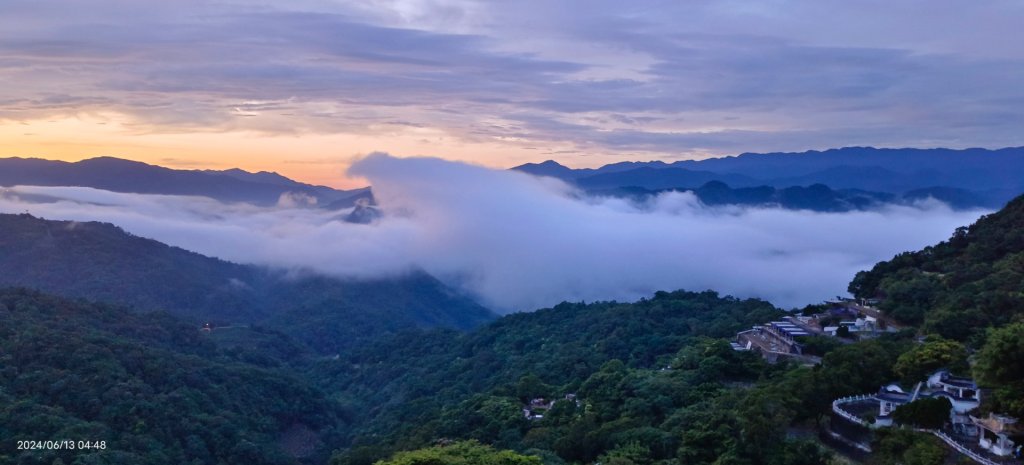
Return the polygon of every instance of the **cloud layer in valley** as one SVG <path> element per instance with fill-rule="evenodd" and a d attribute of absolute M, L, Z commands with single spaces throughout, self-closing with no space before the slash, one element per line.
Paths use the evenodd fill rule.
<path fill-rule="evenodd" d="M 354 164 L 351 171 L 370 180 L 386 215 L 370 226 L 341 222 L 339 213 L 295 205 L 264 208 L 241 204 L 222 204 L 206 198 L 127 194 L 75 187 L 17 187 L 0 191 L 0 212 L 29 212 L 48 219 L 111 221 L 132 233 L 231 261 L 294 268 L 308 268 L 344 277 L 379 277 L 420 268 L 478 297 L 485 304 L 499 311 L 529 310 L 566 300 L 635 299 L 661 289 L 713 290 L 742 297 L 761 297 L 783 306 L 799 306 L 841 294 L 855 272 L 902 251 L 915 249 L 946 239 L 955 228 L 973 222 L 983 211 L 955 211 L 938 202 L 846 213 L 819 213 L 768 208 L 708 208 L 688 193 L 666 193 L 640 205 L 617 199 L 587 197 L 556 180 L 429 158 L 402 159 L 376 153 Z"/>

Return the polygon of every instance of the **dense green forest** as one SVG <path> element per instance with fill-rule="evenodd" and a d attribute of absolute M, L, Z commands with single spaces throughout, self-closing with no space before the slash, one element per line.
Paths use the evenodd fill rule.
<path fill-rule="evenodd" d="M 653 461 L 693 455 L 695 460 L 726 452 L 755 461 L 766 449 L 781 458 L 819 450 L 809 442 L 786 439 L 785 426 L 798 416 L 814 416 L 797 397 L 736 388 L 755 385 L 759 378 L 781 377 L 778 382 L 805 384 L 748 353 L 735 352 L 719 337 L 779 313 L 764 301 L 722 298 L 713 293 L 666 292 L 636 303 L 563 304 L 555 308 L 510 317 L 468 335 L 439 330 L 419 330 L 388 338 L 341 357 L 323 357 L 290 345 L 288 335 L 263 330 L 260 344 L 246 348 L 232 329 L 203 331 L 168 314 L 139 314 L 120 307 L 69 301 L 28 291 L 12 290 L 0 294 L 0 316 L 3 320 L 0 434 L 12 439 L 87 438 L 108 442 L 104 451 L 15 451 L 5 442 L 3 454 L 16 463 L 51 463 L 58 457 L 69 463 L 325 463 L 327 451 L 336 450 L 335 463 L 370 463 L 398 451 L 430 446 L 440 439 L 470 439 L 543 457 L 545 462 L 586 461 L 618 454 Z M 528 421 L 521 412 L 522 403 L 538 396 L 561 399 L 545 419 Z M 735 442 L 746 430 L 748 443 Z M 573 392 L 581 403 L 564 399 Z"/>
<path fill-rule="evenodd" d="M 60 456 L 68 463 L 324 463 L 334 449 L 333 463 L 368 464 L 402 451 L 434 446 L 441 440 L 471 440 L 541 458 L 544 463 L 611 461 L 618 463 L 731 463 L 770 464 L 827 463 L 827 456 L 809 433 L 834 397 L 873 390 L 878 376 L 889 377 L 899 355 L 914 346 L 910 335 L 839 347 L 828 353 L 821 368 L 769 365 L 751 353 L 733 351 L 721 337 L 760 321 L 779 316 L 779 311 L 763 301 L 722 298 L 713 293 L 664 292 L 636 303 L 563 304 L 550 309 L 508 317 L 475 332 L 463 334 L 440 330 L 418 330 L 387 338 L 342 357 L 322 357 L 291 344 L 288 335 L 267 330 L 205 332 L 168 314 L 139 314 L 117 307 L 68 301 L 31 292 L 14 290 L 3 293 L 2 395 L 7 406 L 0 417 L 4 436 L 15 440 L 83 436 L 107 441 L 108 449 L 97 452 L 2 452 L 16 463 L 49 463 Z M 526 420 L 522 404 L 538 397 L 556 400 L 542 419 Z M 238 342 L 254 332 L 262 336 L 250 348 Z"/>
<path fill-rule="evenodd" d="M 369 464 L 396 451 L 422 447 L 443 438 L 470 439 L 542 457 L 547 464 L 590 463 L 616 457 L 621 464 L 685 463 L 690 464 L 825 464 L 829 457 L 816 443 L 814 427 L 826 419 L 833 398 L 877 390 L 879 379 L 894 379 L 893 365 L 915 345 L 912 333 L 897 334 L 881 339 L 834 348 L 817 368 L 768 364 L 755 354 L 735 351 L 723 339 L 704 336 L 698 330 L 680 341 L 679 348 L 648 363 L 641 358 L 612 358 L 599 352 L 590 358 L 609 360 L 592 370 L 589 365 L 574 372 L 516 367 L 519 355 L 509 346 L 492 353 L 488 350 L 458 358 L 473 369 L 435 357 L 433 361 L 405 362 L 410 366 L 394 366 L 402 356 L 360 370 L 395 373 L 412 371 L 415 381 L 395 381 L 404 389 L 386 391 L 369 404 L 382 406 L 382 412 L 367 424 L 371 428 L 356 436 L 351 448 L 338 452 L 334 464 Z M 700 294 L 672 293 L 649 301 L 617 306 L 621 309 L 666 306 L 683 303 Z M 542 419 L 527 420 L 521 411 L 523 404 L 536 397 L 556 400 Z M 538 355 L 552 363 L 580 363 L 578 354 L 555 343 Z M 574 307 L 582 313 L 601 310 L 601 304 Z M 636 335 L 632 340 L 656 339 L 658 335 Z M 481 380 L 480 373 L 495 372 L 502 375 Z M 538 327 L 523 329 L 529 334 L 543 335 Z M 487 364 L 477 366 L 474 357 Z M 398 404 L 387 405 L 389 397 Z"/>
<path fill-rule="evenodd" d="M 205 333 L 169 314 L 139 314 L 120 307 L 71 301 L 22 290 L 0 291 L 0 439 L 0 463 L 39 464 L 65 463 L 86 464 L 288 464 L 300 457 L 322 462 L 328 445 L 342 439 L 347 420 L 343 408 L 323 391 L 294 372 L 246 363 L 244 353 L 219 349 Z M 17 440 L 85 440 L 106 442 L 104 450 L 16 450 Z"/>

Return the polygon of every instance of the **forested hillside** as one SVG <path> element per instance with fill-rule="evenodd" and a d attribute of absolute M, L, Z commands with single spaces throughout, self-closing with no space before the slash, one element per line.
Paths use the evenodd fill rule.
<path fill-rule="evenodd" d="M 224 351 L 211 341 L 209 334 L 164 313 L 142 314 L 115 306 L 74 302 L 22 290 L 0 290 L 0 439 L 0 463 L 39 464 L 67 463 L 168 464 L 262 464 L 323 463 L 329 450 L 326 446 L 342 440 L 347 421 L 342 406 L 295 372 L 258 366 L 243 361 L 252 355 L 239 350 Z M 42 441 L 63 440 L 103 442 L 102 448 L 67 450 L 16 450 L 16 443 L 21 440 Z"/>
<path fill-rule="evenodd" d="M 858 273 L 850 285 L 850 290 L 856 297 L 881 299 L 881 308 L 899 320 L 909 324 L 922 325 L 925 330 L 958 340 L 983 338 L 985 329 L 1019 320 L 1024 314 L 1024 197 L 1017 197 L 997 213 L 985 216 L 969 227 L 958 229 L 949 240 L 916 252 L 903 253 L 888 261 L 878 263 L 872 270 Z"/>
<path fill-rule="evenodd" d="M 891 377 L 894 360 L 913 343 L 908 335 L 840 348 L 827 355 L 822 370 L 766 364 L 756 354 L 734 351 L 723 339 L 751 325 L 776 318 L 782 313 L 763 301 L 723 298 L 712 292 L 679 292 L 663 292 L 635 303 L 562 304 L 553 308 L 508 316 L 467 335 L 428 333 L 399 337 L 338 360 L 319 362 L 312 376 L 360 407 L 352 444 L 335 457 L 336 464 L 367 465 L 396 451 L 425 447 L 440 439 L 469 439 L 542 457 L 546 464 L 605 462 L 617 456 L 621 464 L 683 463 L 827 464 L 827 455 L 811 441 L 786 438 L 789 425 L 813 425 L 823 417 L 832 398 L 876 389 L 877 377 Z M 541 419 L 527 419 L 521 409 L 536 397 L 555 402 Z"/>
<path fill-rule="evenodd" d="M 770 366 L 748 353 L 734 351 L 722 340 L 738 329 L 779 316 L 777 311 L 762 303 L 684 292 L 663 293 L 636 303 L 563 304 L 551 309 L 509 316 L 466 336 L 412 335 L 374 347 L 346 359 L 318 364 L 315 377 L 360 405 L 371 405 L 350 447 L 335 455 L 335 464 L 366 465 L 395 451 L 425 447 L 440 439 L 471 439 L 541 457 L 546 463 L 697 464 L 779 464 L 828 463 L 828 458 L 814 442 L 794 438 L 828 425 L 832 399 L 873 392 L 893 380 L 912 384 L 940 367 L 973 376 L 990 389 L 982 410 L 1024 416 L 1024 323 L 1009 324 L 1020 317 L 1022 230 L 1023 199 L 1014 200 L 1003 210 L 955 233 L 949 242 L 908 254 L 859 275 L 850 286 L 862 297 L 881 297 L 883 308 L 911 327 L 873 339 L 821 345 L 822 364 L 812 368 L 782 364 Z M 940 464 L 954 454 L 933 437 L 900 430 L 876 432 L 869 464 Z M 537 397 L 554 402 L 541 418 L 525 418 L 522 408 Z M 935 286 L 917 288 L 916 295 L 897 292 L 905 277 L 934 280 Z M 903 422 L 924 422 L 909 408 L 896 417 Z M 906 318 L 915 304 L 919 317 Z"/>
<path fill-rule="evenodd" d="M 753 355 L 734 352 L 726 343 L 705 336 L 721 336 L 780 313 L 763 301 L 722 298 L 713 293 L 663 293 L 636 303 L 564 304 L 552 309 L 512 316 L 469 335 L 439 330 L 418 330 L 381 341 L 343 357 L 320 358 L 311 353 L 287 348 L 287 336 L 261 330 L 262 342 L 245 348 L 230 329 L 203 331 L 168 314 L 142 314 L 118 307 L 72 302 L 27 291 L 11 290 L 0 293 L 0 395 L 5 403 L 0 415 L 0 434 L 13 440 L 68 437 L 107 441 L 103 451 L 1 452 L 19 463 L 84 462 L 90 455 L 123 463 L 323 463 L 325 451 L 340 449 L 334 460 L 343 463 L 368 463 L 399 450 L 428 446 L 441 438 L 468 439 L 545 456 L 545 462 L 590 461 L 604 454 L 640 454 L 652 460 L 688 454 L 705 458 L 724 451 L 750 457 L 768 443 L 784 457 L 810 455 L 821 458 L 816 446 L 780 436 L 795 411 L 773 419 L 736 416 L 732 409 L 742 402 L 756 402 L 734 387 L 778 372 Z M 522 416 L 521 403 L 535 397 L 562 398 L 574 392 L 581 402 L 559 401 L 546 420 L 530 422 Z M 740 449 L 730 438 L 752 421 L 771 421 L 774 427 L 747 436 L 762 441 Z M 720 430 L 725 419 L 732 426 L 714 439 L 680 437 L 682 430 Z M 652 450 L 637 449 L 636 442 L 663 441 Z M 717 449 L 704 450 L 710 440 Z"/>
<path fill-rule="evenodd" d="M 1024 418 L 1024 287 L 1024 195 L 1011 201 L 1000 211 L 983 217 L 971 226 L 957 229 L 949 240 L 916 252 L 901 253 L 889 261 L 879 263 L 871 270 L 858 273 L 850 285 L 850 291 L 860 298 L 878 298 L 882 309 L 902 322 L 920 327 L 920 334 L 935 335 L 965 342 L 967 349 L 974 352 L 972 373 L 991 393 L 986 399 L 984 409 Z"/>
<path fill-rule="evenodd" d="M 819 368 L 767 364 L 753 353 L 735 351 L 721 338 L 752 324 L 778 317 L 779 311 L 763 301 L 722 298 L 713 293 L 665 292 L 635 303 L 562 304 L 554 308 L 507 317 L 467 335 L 445 330 L 418 330 L 400 334 L 339 357 L 322 357 L 290 347 L 287 335 L 253 328 L 260 338 L 247 345 L 248 334 L 227 329 L 205 332 L 166 314 L 141 314 L 114 307 L 70 302 L 23 291 L 0 293 L 0 354 L 1 433 L 7 438 L 86 437 L 108 441 L 106 451 L 26 453 L 6 449 L 2 452 L 19 463 L 49 463 L 62 456 L 66 463 L 89 463 L 89 454 L 104 463 L 324 463 L 327 451 L 335 450 L 335 464 L 369 464 L 398 452 L 467 439 L 540 458 L 546 464 L 609 462 L 624 464 L 827 464 L 829 455 L 811 438 L 833 398 L 874 390 L 879 379 L 894 379 L 897 360 L 915 346 L 911 332 L 841 347 L 831 347 Z M 439 463 L 456 463 L 475 454 L 487 460 L 524 460 L 508 453 L 490 452 L 472 445 L 395 455 L 395 462 L 456 454 Z M 521 409 L 537 397 L 549 402 L 541 418 L 526 419 Z"/>
<path fill-rule="evenodd" d="M 142 310 L 166 310 L 198 325 L 209 322 L 219 326 L 261 324 L 286 332 L 321 352 L 336 353 L 379 336 L 415 327 L 471 328 L 494 318 L 489 311 L 422 272 L 373 280 L 344 280 L 305 273 L 280 271 L 226 262 L 129 234 L 111 224 L 50 221 L 24 214 L 0 216 L 0 286 L 25 286 L 61 295 L 129 305 Z"/>

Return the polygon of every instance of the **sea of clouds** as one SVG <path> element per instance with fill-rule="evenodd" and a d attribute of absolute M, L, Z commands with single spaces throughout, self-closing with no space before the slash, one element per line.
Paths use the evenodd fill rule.
<path fill-rule="evenodd" d="M 275 207 L 223 203 L 199 197 L 129 194 L 79 187 L 45 187 L 19 186 L 0 190 L 0 213 L 28 212 L 46 219 L 111 222 L 137 235 L 231 261 L 287 268 L 303 268 L 348 278 L 382 278 L 420 268 L 467 292 L 498 312 L 530 310 L 564 301 L 631 300 L 662 290 L 712 290 L 741 297 L 760 297 L 784 307 L 802 306 L 844 293 L 853 274 L 902 251 L 913 250 L 947 239 L 956 227 L 970 224 L 986 211 L 957 211 L 935 200 L 912 206 L 893 205 L 869 211 L 826 213 L 769 208 L 707 207 L 690 193 L 665 192 L 644 203 L 586 195 L 557 180 L 431 158 L 401 158 L 374 153 L 351 166 L 350 174 L 369 179 L 384 216 L 369 225 L 343 222 L 344 213 L 310 206 L 307 202 L 285 202 Z"/>

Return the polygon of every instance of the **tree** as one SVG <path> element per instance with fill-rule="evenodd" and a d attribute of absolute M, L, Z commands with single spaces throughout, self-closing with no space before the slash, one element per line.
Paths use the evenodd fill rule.
<path fill-rule="evenodd" d="M 922 428 L 939 429 L 944 425 L 949 418 L 950 411 L 952 407 L 951 401 L 944 397 L 938 398 L 925 398 L 897 407 L 893 414 L 893 421 L 899 424 L 908 425 Z"/>
<path fill-rule="evenodd" d="M 450 445 L 438 446 L 411 451 L 397 453 L 390 459 L 377 462 L 376 465 L 542 465 L 539 457 L 522 455 L 512 451 L 504 450 L 497 450 L 475 441 L 462 441 Z"/>
<path fill-rule="evenodd" d="M 1024 416 L 1024 323 L 1016 323 L 990 331 L 984 345 L 977 355 L 977 362 L 974 368 L 977 379 L 983 385 L 995 388 L 993 395 L 993 408 L 1014 416 Z"/>
<path fill-rule="evenodd" d="M 799 402 L 787 393 L 763 388 L 751 391 L 740 405 L 737 413 L 739 417 L 741 430 L 742 446 L 748 454 L 754 459 L 754 463 L 765 463 L 763 455 L 784 441 L 786 429 L 796 415 L 793 405 Z"/>
<path fill-rule="evenodd" d="M 544 383 L 538 376 L 531 373 L 521 377 L 516 385 L 516 394 L 518 398 L 524 402 L 528 402 L 532 399 L 537 398 L 541 398 L 549 396 L 552 388 Z"/>
<path fill-rule="evenodd" d="M 602 464 L 611 465 L 648 465 L 652 462 L 650 448 L 637 442 L 631 442 L 615 448 L 599 457 L 598 461 Z"/>
<path fill-rule="evenodd" d="M 904 323 L 913 325 L 920 324 L 923 320 L 927 311 L 933 307 L 936 299 L 943 288 L 941 280 L 932 274 L 926 274 L 916 269 L 904 269 L 882 280 L 881 286 L 887 296 L 886 300 L 882 302 L 881 307 L 887 314 Z"/>
<path fill-rule="evenodd" d="M 927 441 L 919 441 L 913 444 L 903 455 L 905 465 L 940 465 L 946 463 L 947 451 L 935 438 L 927 438 Z"/>
<path fill-rule="evenodd" d="M 773 460 L 772 463 L 783 465 L 828 465 L 833 463 L 831 454 L 825 450 L 812 440 L 791 440 L 787 442 L 783 453 L 779 455 L 777 460 Z"/>
<path fill-rule="evenodd" d="M 872 465 L 887 465 L 897 463 L 905 465 L 942 465 L 945 461 L 947 453 L 940 440 L 933 436 L 902 429 L 881 429 L 876 431 L 878 439 L 873 447 L 874 452 L 867 464 Z"/>
<path fill-rule="evenodd" d="M 823 358 L 821 380 L 829 385 L 830 396 L 834 398 L 876 390 L 880 379 L 890 379 L 892 375 L 892 366 L 909 342 L 883 340 L 882 338 L 846 345 L 830 352 Z"/>
<path fill-rule="evenodd" d="M 987 385 L 993 386 L 1024 381 L 1024 323 L 1015 323 L 998 329 L 992 330 L 989 334 L 984 345 L 978 354 L 975 369 L 975 373 L 979 381 Z"/>
<path fill-rule="evenodd" d="M 966 348 L 961 343 L 935 336 L 931 336 L 922 344 L 917 346 L 900 356 L 892 369 L 906 382 L 919 382 L 935 371 L 945 368 L 955 373 L 966 373 L 968 369 Z"/>
<path fill-rule="evenodd" d="M 829 352 L 843 345 L 841 344 L 843 343 L 834 338 L 823 336 L 806 336 L 802 337 L 798 337 L 797 340 L 802 346 L 802 353 L 812 355 L 823 356 Z"/>

